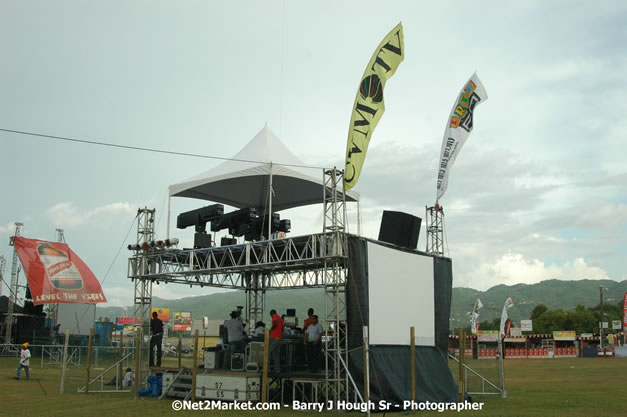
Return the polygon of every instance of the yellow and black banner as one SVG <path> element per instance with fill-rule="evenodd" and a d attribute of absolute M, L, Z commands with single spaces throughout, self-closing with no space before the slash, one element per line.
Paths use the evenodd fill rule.
<path fill-rule="evenodd" d="M 400 22 L 380 43 L 368 64 L 360 82 L 352 112 L 347 143 L 345 168 L 344 185 L 345 190 L 351 189 L 358 181 L 372 134 L 385 110 L 383 91 L 386 82 L 394 73 L 404 58 L 404 44 L 402 26 Z"/>

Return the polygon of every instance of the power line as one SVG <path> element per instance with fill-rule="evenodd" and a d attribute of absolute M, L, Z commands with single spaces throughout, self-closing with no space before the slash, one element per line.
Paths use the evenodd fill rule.
<path fill-rule="evenodd" d="M 209 155 L 197 154 L 149 148 L 117 144 L 98 141 L 87 140 L 51 135 L 22 131 L 0 128 L 0 131 L 10 133 L 44 138 L 49 139 L 94 145 L 111 147 L 123 149 L 166 154 L 181 156 L 228 161 L 232 161 L 248 163 L 255 163 L 262 164 L 266 163 L 265 161 L 249 160 L 244 159 L 228 158 Z M 325 169 L 325 167 L 279 163 L 273 162 L 273 164 L 281 166 L 314 169 Z"/>

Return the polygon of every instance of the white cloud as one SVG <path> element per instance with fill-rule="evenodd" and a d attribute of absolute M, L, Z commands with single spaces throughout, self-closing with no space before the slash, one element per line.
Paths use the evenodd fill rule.
<path fill-rule="evenodd" d="M 484 290 L 499 284 L 512 285 L 521 283 L 532 284 L 548 279 L 571 280 L 594 279 L 609 279 L 606 272 L 599 267 L 588 265 L 583 258 L 577 258 L 570 262 L 566 262 L 561 265 L 548 265 L 539 259 L 528 259 L 519 253 L 507 253 L 493 261 L 481 263 L 478 268 L 468 274 L 468 278 L 473 284 L 473 288 Z"/>
<path fill-rule="evenodd" d="M 8 223 L 7 222 L 6 226 L 0 226 L 0 234 L 8 234 L 13 235 L 15 230 L 15 224 L 12 222 Z"/>
<path fill-rule="evenodd" d="M 99 224 L 120 216 L 127 216 L 132 215 L 135 211 L 134 206 L 126 202 L 116 202 L 84 212 L 80 210 L 71 202 L 63 202 L 55 205 L 48 209 L 46 213 L 48 217 L 57 228 L 71 228 L 80 226 L 91 222 Z"/>

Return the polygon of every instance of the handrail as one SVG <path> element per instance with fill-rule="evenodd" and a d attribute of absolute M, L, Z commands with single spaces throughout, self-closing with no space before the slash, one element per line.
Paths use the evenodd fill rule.
<path fill-rule="evenodd" d="M 92 379 L 89 383 L 89 385 L 90 385 L 97 380 L 102 377 L 108 372 L 119 365 L 122 362 L 128 358 L 133 355 L 134 352 L 131 352 L 116 362 L 107 369 Z M 77 392 L 83 392 L 85 391 L 85 387 L 80 387 Z M 124 391 L 128 391 L 126 390 L 121 390 Z"/>
<path fill-rule="evenodd" d="M 500 393 L 502 393 L 502 388 L 498 387 L 491 382 L 486 378 L 482 376 L 474 370 L 468 366 L 469 365 L 464 364 L 464 368 L 470 371 L 470 372 L 478 377 L 482 380 L 482 384 L 486 382 L 490 385 Z M 452 359 L 459 363 L 459 360 L 454 356 L 449 353 L 448 355 L 450 359 Z M 476 395 L 484 394 L 488 394 L 490 393 L 480 392 L 474 392 L 471 394 L 478 394 Z"/>
<path fill-rule="evenodd" d="M 185 369 L 186 368 L 181 368 L 179 371 L 167 387 L 162 389 L 162 393 L 159 397 L 159 401 L 160 400 L 169 393 L 169 391 L 174 384 L 177 380 L 181 374 Z"/>

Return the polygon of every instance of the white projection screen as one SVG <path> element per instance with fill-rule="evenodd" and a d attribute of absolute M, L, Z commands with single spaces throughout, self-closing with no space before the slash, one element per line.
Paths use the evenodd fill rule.
<path fill-rule="evenodd" d="M 368 242 L 368 271 L 369 323 L 370 345 L 410 345 L 410 326 L 415 328 L 416 345 L 425 346 L 435 346 L 434 277 L 433 257 L 406 252 Z"/>

